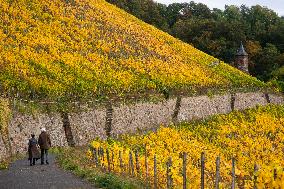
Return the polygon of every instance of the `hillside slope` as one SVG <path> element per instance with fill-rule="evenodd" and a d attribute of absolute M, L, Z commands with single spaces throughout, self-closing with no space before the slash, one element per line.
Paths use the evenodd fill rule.
<path fill-rule="evenodd" d="M 261 87 L 263 83 L 223 63 L 216 63 L 217 59 L 202 52 L 141 21 L 112 5 L 102 0 L 92 0 L 88 1 L 78 0 L 57 0 L 53 1 L 43 0 L 22 0 L 16 1 L 0 0 L 0 78 L 3 93 L 14 94 L 17 90 L 18 96 L 32 98 L 46 99 L 71 98 L 75 97 L 79 98 L 98 97 L 108 95 L 122 96 L 128 94 L 146 93 L 150 91 L 154 93 L 167 92 L 194 92 L 206 89 L 239 89 Z"/>
<path fill-rule="evenodd" d="M 183 184 L 183 179 L 182 170 L 183 162 L 181 154 L 187 152 L 187 178 L 188 188 L 200 188 L 200 174 L 201 176 L 200 157 L 201 153 L 205 152 L 205 188 L 214 188 L 216 175 L 216 157 L 219 156 L 221 160 L 220 167 L 220 188 L 230 188 L 232 185 L 232 157 L 236 160 L 235 168 L 236 180 L 236 188 L 254 188 L 255 183 L 258 188 L 283 188 L 284 182 L 284 174 L 283 170 L 284 162 L 284 157 L 283 152 L 284 146 L 283 142 L 284 132 L 284 105 L 279 106 L 271 105 L 240 111 L 235 111 L 229 114 L 216 115 L 205 120 L 181 124 L 176 126 L 162 127 L 155 132 L 149 132 L 144 135 L 127 135 L 121 136 L 119 140 L 95 140 L 91 143 L 92 149 L 108 149 L 112 154 L 112 171 L 118 174 L 121 170 L 120 157 L 123 157 L 122 161 L 127 170 L 130 165 L 128 160 L 130 152 L 137 154 L 134 159 L 139 159 L 140 172 L 135 171 L 134 175 L 143 179 L 147 178 L 146 173 L 146 169 L 153 170 L 154 165 L 154 156 L 156 156 L 158 180 L 160 188 L 167 188 L 167 163 L 170 156 L 172 160 L 172 166 L 171 171 L 173 188 L 182 188 Z M 99 153 L 99 162 L 103 162 L 102 165 L 108 165 L 106 154 Z M 150 171 L 148 177 L 153 185 L 154 172 Z M 93 151 L 89 151 L 88 155 L 94 163 Z M 254 165 L 257 165 L 258 172 L 254 174 Z M 258 180 L 254 180 L 256 175 Z M 148 163 L 146 167 L 146 159 Z"/>

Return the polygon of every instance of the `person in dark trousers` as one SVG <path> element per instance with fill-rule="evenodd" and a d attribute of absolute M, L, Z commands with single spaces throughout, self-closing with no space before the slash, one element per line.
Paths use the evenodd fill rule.
<path fill-rule="evenodd" d="M 41 163 L 43 166 L 44 162 L 44 154 L 46 158 L 46 164 L 49 164 L 48 159 L 48 150 L 51 146 L 51 142 L 49 134 L 47 133 L 45 128 L 42 128 L 41 130 L 41 134 L 39 136 L 38 143 L 40 147 L 41 151 Z"/>
<path fill-rule="evenodd" d="M 30 166 L 35 165 L 35 161 L 37 161 L 40 157 L 39 151 L 37 146 L 38 144 L 37 140 L 35 139 L 35 135 L 33 134 L 31 134 L 31 137 L 33 138 L 29 139 L 28 146 L 28 152 L 29 156 Z"/>

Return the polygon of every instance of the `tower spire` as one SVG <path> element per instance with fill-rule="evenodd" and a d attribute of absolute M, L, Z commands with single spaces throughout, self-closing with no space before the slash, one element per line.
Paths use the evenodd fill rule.
<path fill-rule="evenodd" d="M 235 64 L 236 68 L 237 68 L 242 71 L 249 74 L 248 65 L 248 53 L 246 52 L 242 42 L 241 43 L 239 49 L 237 51 L 236 55 Z"/>
<path fill-rule="evenodd" d="M 243 44 L 241 41 L 240 47 L 237 52 L 236 55 L 239 56 L 248 56 L 248 55 L 244 48 Z"/>

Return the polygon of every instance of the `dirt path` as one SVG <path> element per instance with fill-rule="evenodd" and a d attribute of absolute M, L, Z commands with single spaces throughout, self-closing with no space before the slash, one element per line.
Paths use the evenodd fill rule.
<path fill-rule="evenodd" d="M 10 166 L 9 170 L 0 171 L 0 189 L 89 189 L 94 188 L 88 183 L 68 172 L 64 171 L 58 167 L 55 161 L 55 157 L 50 154 L 49 159 L 50 165 L 40 165 L 40 160 L 37 161 L 35 166 L 30 166 L 27 159 L 19 160 L 15 162 Z"/>

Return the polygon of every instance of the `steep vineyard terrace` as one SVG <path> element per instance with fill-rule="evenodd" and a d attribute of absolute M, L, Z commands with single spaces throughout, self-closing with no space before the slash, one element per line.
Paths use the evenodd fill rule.
<path fill-rule="evenodd" d="M 112 5 L 102 0 L 79 1 L 71 0 L 41 1 L 30 0 L 10 1 L 2 0 L 0 8 L 0 58 L 0 78 L 2 95 L 26 99 L 55 101 L 60 103 L 72 100 L 85 101 L 89 99 L 105 99 L 109 97 L 122 97 L 152 94 L 163 94 L 167 96 L 173 94 L 194 94 L 233 90 L 254 90 L 265 87 L 263 83 L 237 70 L 217 59 L 196 49 L 192 46 L 182 42 L 163 32 L 143 22 Z"/>
<path fill-rule="evenodd" d="M 227 113 L 235 109 L 243 109 L 269 103 L 283 103 L 283 97 L 267 93 L 271 90 L 264 83 L 193 47 L 147 24 L 116 7 L 102 0 L 91 0 L 87 1 L 79 0 L 20 0 L 16 1 L 0 0 L 0 78 L 1 100 L 0 113 L 2 118 L 6 109 L 11 109 L 11 115 L 4 115 L 9 119 L 1 119 L 0 146 L 0 159 L 8 154 L 26 151 L 26 140 L 33 131 L 37 135 L 40 131 L 40 127 L 46 127 L 51 135 L 53 144 L 58 146 L 73 145 L 84 145 L 96 137 L 116 136 L 126 132 L 137 132 L 158 127 L 161 123 L 166 124 L 200 118 L 219 113 Z"/>

